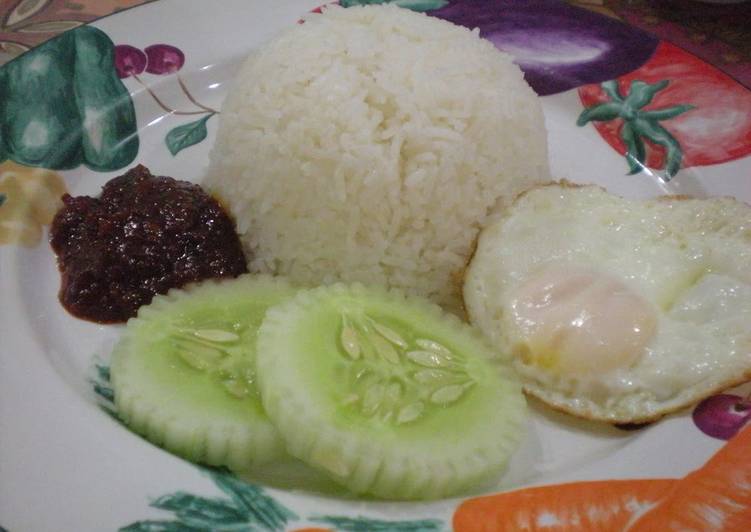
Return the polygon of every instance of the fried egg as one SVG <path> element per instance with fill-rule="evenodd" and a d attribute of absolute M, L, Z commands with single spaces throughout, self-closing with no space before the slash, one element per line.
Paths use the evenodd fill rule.
<path fill-rule="evenodd" d="M 585 418 L 618 423 L 644 423 L 694 403 L 707 396 L 751 378 L 751 206 L 730 198 L 692 199 L 675 196 L 637 202 L 614 196 L 598 187 L 558 183 L 533 189 L 522 195 L 481 232 L 474 255 L 465 274 L 463 296 L 469 318 L 500 350 L 511 352 L 527 392 L 554 407 Z"/>

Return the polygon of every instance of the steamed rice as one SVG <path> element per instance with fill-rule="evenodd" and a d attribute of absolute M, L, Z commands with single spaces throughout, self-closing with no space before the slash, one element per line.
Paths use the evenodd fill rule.
<path fill-rule="evenodd" d="M 345 280 L 396 286 L 448 306 L 456 305 L 458 293 L 451 275 L 463 268 L 479 231 L 494 204 L 506 202 L 522 190 L 548 179 L 546 136 L 540 103 L 510 58 L 466 28 L 389 5 L 348 8 L 330 7 L 321 15 L 313 15 L 252 54 L 239 71 L 221 115 L 217 141 L 212 152 L 206 185 L 230 209 L 250 258 L 250 270 L 285 275 L 305 285 Z"/>

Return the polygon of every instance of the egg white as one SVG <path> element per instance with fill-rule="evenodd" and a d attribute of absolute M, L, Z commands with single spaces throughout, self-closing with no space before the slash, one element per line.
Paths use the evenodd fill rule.
<path fill-rule="evenodd" d="M 556 408 L 583 417 L 617 423 L 648 422 L 751 377 L 751 207 L 731 198 L 694 199 L 669 197 L 645 201 L 624 200 L 596 187 L 560 183 L 535 188 L 524 194 L 481 232 L 475 253 L 466 271 L 463 295 L 469 317 L 500 350 L 514 353 L 515 367 L 524 380 L 526 391 Z M 529 286 L 552 286 L 548 279 L 560 279 L 562 297 L 553 290 L 539 294 L 543 310 L 539 321 L 558 319 L 562 323 L 539 325 L 536 314 L 518 314 L 519 298 L 528 297 Z M 602 302 L 601 297 L 611 286 L 622 288 L 633 315 L 640 318 L 633 327 L 618 313 L 610 318 L 611 301 Z M 576 319 L 565 322 L 566 316 L 586 316 L 596 327 L 591 331 L 595 341 L 566 343 L 567 333 L 579 340 Z M 565 293 L 575 275 L 590 276 L 596 289 L 574 287 L 574 296 Z M 539 338 L 539 331 L 553 331 L 554 338 Z M 556 308 L 558 296 L 562 304 L 574 306 L 573 310 Z M 611 340 L 623 345 L 606 345 Z"/>

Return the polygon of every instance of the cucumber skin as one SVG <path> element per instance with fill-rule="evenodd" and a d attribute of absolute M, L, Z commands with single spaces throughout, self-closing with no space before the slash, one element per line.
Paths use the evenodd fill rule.
<path fill-rule="evenodd" d="M 493 396 L 493 390 L 471 391 L 457 413 L 447 409 L 430 412 L 424 425 L 389 427 L 350 417 L 337 406 L 336 386 L 320 383 L 332 382 L 330 361 L 340 356 L 324 330 L 331 330 L 329 298 L 376 299 L 375 307 L 385 306 L 384 315 L 395 315 L 409 323 L 421 322 L 422 330 L 436 337 L 436 329 L 440 329 L 440 337 L 452 337 L 463 330 L 462 339 L 445 343 L 473 349 L 492 357 L 492 352 L 477 331 L 440 311 L 436 305 L 413 301 L 404 309 L 405 297 L 399 293 L 354 286 L 335 285 L 301 292 L 293 299 L 270 310 L 259 332 L 257 366 L 263 405 L 284 439 L 291 454 L 328 475 L 354 492 L 389 499 L 429 499 L 456 495 L 498 476 L 525 432 L 526 405 L 519 382 L 508 360 L 479 360 L 470 364 L 470 371 L 481 381 L 475 388 L 486 388 L 496 378 L 503 401 L 496 400 L 473 413 L 471 406 Z M 476 444 L 468 441 L 466 427 L 455 428 L 458 418 L 483 438 Z M 325 354 L 311 353 L 301 357 L 313 345 Z M 506 416 L 506 425 L 500 427 L 492 420 Z M 456 452 L 456 445 L 466 446 L 465 452 Z"/>
<path fill-rule="evenodd" d="M 195 370 L 184 363 L 169 345 L 169 328 L 176 322 L 183 322 L 187 319 L 215 323 L 227 317 L 228 309 L 217 309 L 225 300 L 258 295 L 259 286 L 264 293 L 262 297 L 274 299 L 269 303 L 277 303 L 292 296 L 297 290 L 284 281 L 247 274 L 232 280 L 208 281 L 180 289 L 174 289 L 164 296 L 156 296 L 151 304 L 140 309 L 138 315 L 127 323 L 126 328 L 112 355 L 111 374 L 117 412 L 128 426 L 154 443 L 188 460 L 216 466 L 224 465 L 236 471 L 246 472 L 261 464 L 289 459 L 278 433 L 268 419 L 257 397 L 252 396 L 241 399 L 231 397 L 212 376 Z M 236 305 L 248 320 L 247 339 L 254 343 L 256 329 L 265 314 L 265 302 L 261 313 L 251 298 L 245 305 Z M 145 356 L 149 351 L 163 356 Z"/>

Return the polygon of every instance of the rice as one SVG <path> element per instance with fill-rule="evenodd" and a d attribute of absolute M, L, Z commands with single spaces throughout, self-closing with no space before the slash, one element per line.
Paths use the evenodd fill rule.
<path fill-rule="evenodd" d="M 479 230 L 496 204 L 504 204 L 524 189 L 548 179 L 546 136 L 540 103 L 511 59 L 469 29 L 391 5 L 348 8 L 331 7 L 289 30 L 253 53 L 239 70 L 222 111 L 217 140 L 210 157 L 206 186 L 231 210 L 253 271 L 284 275 L 309 286 L 341 280 L 393 286 L 428 297 L 445 306 L 456 307 L 459 294 L 451 275 L 464 268 Z"/>

